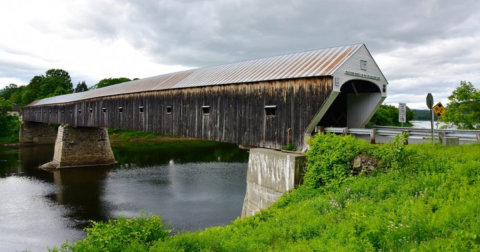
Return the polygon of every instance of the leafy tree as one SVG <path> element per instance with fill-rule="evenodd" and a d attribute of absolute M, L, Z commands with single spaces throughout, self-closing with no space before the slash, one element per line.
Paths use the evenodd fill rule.
<path fill-rule="evenodd" d="M 37 95 L 36 93 L 28 88 L 28 85 L 26 89 L 23 93 L 22 91 L 22 102 L 20 104 L 24 106 L 24 105 L 28 105 L 30 103 L 34 101 Z"/>
<path fill-rule="evenodd" d="M 430 120 L 430 110 L 428 109 L 412 109 L 412 111 L 414 114 L 414 120 Z"/>
<path fill-rule="evenodd" d="M 39 95 L 38 94 L 37 98 L 44 98 L 54 96 L 54 94 L 57 90 L 57 96 L 59 92 L 59 89 L 63 91 L 59 94 L 68 94 L 69 92 L 67 91 L 68 87 L 66 87 L 64 81 L 61 79 L 54 77 L 46 77 L 42 82 L 42 83 Z"/>
<path fill-rule="evenodd" d="M 27 89 L 33 92 L 33 93 L 38 94 L 40 91 L 41 86 L 42 82 L 45 78 L 46 77 L 42 75 L 38 75 L 33 77 L 27 87 L 29 88 Z"/>
<path fill-rule="evenodd" d="M 2 97 L 6 100 L 9 100 L 11 96 L 16 90 L 18 87 L 17 85 L 12 83 L 13 84 L 10 84 L 3 89 L 2 89 L 0 93 L 0 97 Z"/>
<path fill-rule="evenodd" d="M 45 75 L 38 75 L 33 77 L 27 86 L 18 86 L 15 84 L 11 84 L 0 91 L 0 97 L 10 101 L 11 103 L 15 103 L 21 106 L 25 106 L 35 100 L 58 95 L 72 93 L 73 87 L 69 73 L 67 71 L 60 69 L 51 69 L 46 71 Z M 79 83 L 81 91 L 87 89 L 85 82 Z"/>
<path fill-rule="evenodd" d="M 392 105 L 381 105 L 369 122 L 367 125 L 371 126 L 375 125 L 388 126 L 401 126 L 401 122 L 398 122 L 399 109 L 396 107 Z M 413 120 L 414 116 L 413 111 L 411 111 L 407 106 L 406 117 L 407 123 L 403 125 L 406 126 L 411 126 L 410 122 L 408 121 Z"/>
<path fill-rule="evenodd" d="M 459 129 L 480 129 L 480 90 L 478 90 L 473 86 L 471 82 L 461 81 L 460 86 L 456 88 L 448 98 L 450 101 L 447 105 L 447 110 L 445 114 L 441 117 L 441 121 L 442 121 L 448 124 L 446 127 L 451 127 L 454 125 Z"/>
<path fill-rule="evenodd" d="M 10 97 L 10 102 L 22 105 L 22 94 L 25 89 L 25 86 L 19 86 L 19 87 L 15 89 L 15 90 Z"/>
<path fill-rule="evenodd" d="M 81 83 L 79 82 L 76 87 L 74 91 L 76 93 L 87 91 L 88 91 L 88 88 L 85 82 L 86 81 L 82 81 Z"/>
<path fill-rule="evenodd" d="M 0 142 L 18 142 L 18 134 L 19 126 L 20 122 L 17 117 L 10 116 L 6 113 L 13 109 L 12 103 L 1 96 L 0 98 Z"/>
<path fill-rule="evenodd" d="M 33 77 L 28 86 L 27 87 L 27 91 L 30 91 L 28 95 L 22 95 L 22 103 L 25 105 L 35 100 L 53 96 L 71 93 L 73 92 L 73 85 L 71 81 L 71 77 L 67 71 L 60 69 L 51 69 L 47 70 L 45 76 L 42 75 Z M 33 96 L 36 96 L 32 99 L 32 98 Z"/>
<path fill-rule="evenodd" d="M 51 70 L 47 70 L 45 77 L 47 78 L 52 77 L 62 80 L 64 84 L 62 86 L 66 91 L 70 93 L 73 92 L 73 85 L 71 81 L 71 78 L 68 72 L 64 70 L 60 69 L 49 69 Z"/>
<path fill-rule="evenodd" d="M 12 110 L 13 108 L 12 103 L 8 100 L 2 97 L 0 97 L 0 116 L 3 116 L 7 114 L 7 112 Z"/>

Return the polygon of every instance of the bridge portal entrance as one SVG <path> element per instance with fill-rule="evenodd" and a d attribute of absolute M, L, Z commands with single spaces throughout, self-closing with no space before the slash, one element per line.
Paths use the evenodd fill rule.
<path fill-rule="evenodd" d="M 362 128 L 371 118 L 376 110 L 376 107 L 380 105 L 383 100 L 380 88 L 375 84 L 371 82 L 363 80 L 350 80 L 343 84 L 335 99 L 326 112 L 318 124 L 318 126 L 333 127 L 349 127 Z"/>

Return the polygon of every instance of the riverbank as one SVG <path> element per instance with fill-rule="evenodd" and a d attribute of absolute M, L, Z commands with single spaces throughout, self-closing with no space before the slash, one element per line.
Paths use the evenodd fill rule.
<path fill-rule="evenodd" d="M 234 221 L 231 225 L 209 228 L 201 232 L 186 232 L 171 236 L 165 234 L 171 230 L 155 216 L 141 216 L 127 224 L 123 219 L 113 220 L 108 223 L 98 223 L 88 230 L 88 237 L 71 245 L 65 244 L 63 248 L 50 251 L 99 251 L 103 249 L 113 251 L 291 251 L 466 251 L 477 251 L 480 247 L 480 221 L 478 210 L 480 203 L 477 198 L 480 193 L 480 174 L 479 145 L 453 146 L 449 147 L 428 144 L 403 146 L 400 139 L 391 144 L 381 145 L 369 145 L 352 137 L 329 136 L 324 138 L 316 137 L 309 153 L 308 169 L 305 175 L 306 183 L 295 190 L 282 196 L 278 203 L 254 216 Z M 382 160 L 378 169 L 369 175 L 351 176 L 350 160 L 359 153 L 367 153 Z M 162 228 L 154 232 L 150 224 Z M 131 223 L 140 223 L 146 224 L 136 226 Z M 333 155 L 337 152 L 343 155 Z"/>
<path fill-rule="evenodd" d="M 198 139 L 181 137 L 177 136 L 157 134 L 140 131 L 136 131 L 113 129 L 109 128 L 108 130 L 110 142 L 114 144 L 122 142 L 160 142 L 183 141 L 203 141 Z M 7 146 L 19 146 L 18 130 L 18 126 L 15 124 L 15 133 L 10 132 L 7 137 L 0 137 L 0 145 Z"/>
<path fill-rule="evenodd" d="M 186 138 L 177 136 L 167 135 L 158 134 L 140 131 L 133 131 L 127 130 L 113 129 L 109 128 L 108 130 L 110 142 L 114 143 L 119 142 L 159 142 L 182 141 L 202 141 L 197 139 L 191 138 Z"/>

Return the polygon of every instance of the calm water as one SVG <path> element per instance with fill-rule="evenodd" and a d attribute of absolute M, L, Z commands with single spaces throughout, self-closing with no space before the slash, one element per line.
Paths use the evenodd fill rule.
<path fill-rule="evenodd" d="M 411 122 L 413 126 L 411 127 L 416 128 L 422 128 L 431 129 L 431 121 L 410 121 L 410 124 Z M 434 121 L 434 129 L 437 129 L 444 125 L 444 123 L 440 122 L 439 121 L 437 126 L 437 121 Z"/>
<path fill-rule="evenodd" d="M 196 230 L 211 226 L 228 224 L 240 215 L 245 194 L 248 153 L 239 149 L 234 145 L 206 142 L 183 142 L 153 143 L 131 143 L 112 146 L 118 164 L 110 167 L 58 171 L 52 172 L 37 169 L 38 165 L 50 161 L 53 156 L 53 145 L 29 147 L 0 147 L 0 251 L 20 251 L 26 249 L 33 251 L 45 251 L 47 247 L 58 246 L 67 239 L 72 240 L 84 238 L 86 234 L 81 230 L 89 224 L 89 220 L 101 221 L 121 215 L 132 216 L 138 215 L 142 210 L 160 215 L 177 230 Z"/>

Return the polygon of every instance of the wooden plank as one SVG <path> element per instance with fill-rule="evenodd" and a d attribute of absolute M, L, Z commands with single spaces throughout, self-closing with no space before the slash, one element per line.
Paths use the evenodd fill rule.
<path fill-rule="evenodd" d="M 270 148 L 279 148 L 290 142 L 299 146 L 303 146 L 304 129 L 310 122 L 332 90 L 332 81 L 330 77 L 315 77 L 302 79 L 269 81 L 256 83 L 243 83 L 237 84 L 196 88 L 167 90 L 133 94 L 118 95 L 71 103 L 59 104 L 48 106 L 24 108 L 24 120 L 51 123 L 66 123 L 73 126 L 106 127 L 143 131 L 174 135 L 241 144 L 248 146 L 260 146 Z M 269 118 L 265 114 L 265 105 L 276 105 L 275 116 Z M 207 117 L 203 115 L 202 109 L 205 105 L 210 106 L 210 113 Z M 171 113 L 166 112 L 167 107 L 173 108 Z M 143 112 L 138 108 L 143 106 Z M 122 113 L 118 110 L 122 106 Z"/>

